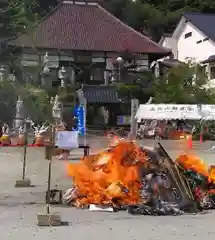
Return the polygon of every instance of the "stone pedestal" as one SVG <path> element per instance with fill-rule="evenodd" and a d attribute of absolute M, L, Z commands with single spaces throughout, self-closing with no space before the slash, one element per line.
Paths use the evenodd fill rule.
<path fill-rule="evenodd" d="M 30 179 L 23 179 L 25 180 L 22 179 L 20 180 L 16 180 L 15 187 L 19 188 L 20 186 L 20 188 L 25 187 L 31 187 L 31 183 Z"/>
<path fill-rule="evenodd" d="M 38 214 L 37 217 L 37 225 L 40 226 L 61 226 L 63 225 L 61 219 L 60 214 L 56 213 L 49 214 L 43 213 L 45 214 Z"/>

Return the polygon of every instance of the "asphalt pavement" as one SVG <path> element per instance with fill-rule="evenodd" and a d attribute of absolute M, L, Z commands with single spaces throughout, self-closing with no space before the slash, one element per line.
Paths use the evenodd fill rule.
<path fill-rule="evenodd" d="M 17 240 L 26 239 L 51 240 L 60 239 L 95 240 L 99 239 L 106 240 L 117 240 L 121 239 L 126 240 L 172 240 L 176 239 L 185 240 L 204 239 L 211 240 L 215 240 L 215 230 L 214 226 L 215 212 L 211 211 L 203 214 L 175 216 L 152 217 L 148 216 L 132 216 L 125 212 L 110 213 L 104 212 L 91 212 L 87 210 L 82 210 L 69 207 L 59 206 L 52 206 L 51 212 L 59 212 L 63 221 L 68 221 L 69 226 L 53 227 L 37 227 L 37 213 L 45 213 L 45 192 L 47 188 L 48 161 L 44 159 L 44 148 L 29 148 L 27 152 L 27 168 L 26 177 L 30 178 L 35 187 L 29 188 L 14 188 L 15 181 L 21 178 L 22 172 L 23 148 L 0 148 L 0 155 L 0 239 L 5 240 Z M 162 141 L 163 145 L 173 158 L 180 154 L 189 152 L 197 154 L 209 164 L 215 163 L 215 150 L 205 151 L 215 144 L 211 142 L 200 144 L 197 142 L 193 143 L 193 150 L 188 149 L 185 142 L 179 141 Z M 71 186 L 71 179 L 66 176 L 66 162 L 54 159 L 52 167 L 52 187 L 57 187 L 65 190 Z M 100 137 L 93 137 L 86 139 L 92 148 L 92 152 L 98 151 L 107 146 L 107 139 Z M 150 140 L 143 140 L 139 143 L 150 146 L 154 146 L 155 142 Z"/>

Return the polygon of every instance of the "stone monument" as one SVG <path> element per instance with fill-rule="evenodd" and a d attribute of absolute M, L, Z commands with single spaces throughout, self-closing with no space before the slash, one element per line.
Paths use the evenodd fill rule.
<path fill-rule="evenodd" d="M 25 115 L 24 108 L 24 103 L 20 96 L 19 95 L 16 105 L 16 109 L 15 122 L 14 120 L 15 125 L 15 129 L 20 129 L 22 126 L 23 128 Z"/>
<path fill-rule="evenodd" d="M 52 115 L 55 120 L 62 121 L 62 113 L 63 107 L 62 109 L 62 104 L 59 99 L 59 97 L 60 96 L 56 95 L 53 102 L 52 113 Z"/>

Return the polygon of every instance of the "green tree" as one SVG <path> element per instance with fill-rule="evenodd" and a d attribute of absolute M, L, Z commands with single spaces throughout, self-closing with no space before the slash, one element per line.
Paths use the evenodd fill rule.
<path fill-rule="evenodd" d="M 26 116 L 29 116 L 32 120 L 37 121 L 43 121 L 51 119 L 51 111 L 52 107 L 49 100 L 49 97 L 45 91 L 29 84 L 25 85 L 21 84 L 17 81 L 11 82 L 6 78 L 0 84 L 0 108 L 1 114 L 0 119 L 1 121 L 12 122 L 15 116 L 15 112 L 16 102 L 19 96 L 21 96 L 24 102 L 25 108 Z"/>
<path fill-rule="evenodd" d="M 207 78 L 205 74 L 203 69 L 197 64 L 191 63 L 186 64 L 182 64 L 177 67 L 171 69 L 163 76 L 157 79 L 156 80 L 154 86 L 154 95 L 156 103 L 174 103 L 181 104 L 198 103 L 196 104 L 203 103 L 215 103 L 215 97 L 213 93 L 209 90 L 205 89 L 204 86 L 207 82 Z"/>
<path fill-rule="evenodd" d="M 32 120 L 37 121 L 42 121 L 51 120 L 52 116 L 52 106 L 50 102 L 50 98 L 45 90 L 43 89 L 38 88 L 30 84 L 26 84 L 23 89 L 23 100 L 25 105 L 26 111 L 26 113 Z"/>
<path fill-rule="evenodd" d="M 137 0 L 134 2 L 130 0 L 105 0 L 104 3 L 104 7 L 106 8 L 116 16 L 137 30 L 141 32 L 145 29 L 154 40 L 158 40 L 164 32 L 172 33 L 178 22 L 181 16 L 185 12 L 203 12 L 214 13 L 215 9 L 215 2 L 211 0 L 204 1 L 178 0 Z"/>
<path fill-rule="evenodd" d="M 39 19 L 39 15 L 37 11 L 38 5 L 39 7 L 37 0 L 9 0 L 7 9 L 6 13 L 10 16 L 10 20 L 8 23 L 8 28 L 12 31 L 13 35 L 17 33 L 25 33 L 28 29 L 32 28 Z"/>

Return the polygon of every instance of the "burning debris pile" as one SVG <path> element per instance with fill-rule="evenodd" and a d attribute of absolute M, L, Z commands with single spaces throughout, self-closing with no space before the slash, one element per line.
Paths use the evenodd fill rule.
<path fill-rule="evenodd" d="M 149 149 L 139 146 L 134 142 L 122 139 L 108 149 L 96 155 L 91 155 L 82 159 L 79 163 L 68 165 L 68 174 L 73 177 L 73 188 L 65 196 L 66 201 L 72 205 L 81 208 L 88 207 L 92 204 L 110 206 L 115 210 L 127 209 L 129 213 L 133 214 L 156 215 L 167 215 L 171 214 L 176 215 L 182 214 L 185 212 L 196 212 L 204 209 L 215 208 L 215 168 L 212 166 L 208 169 L 201 160 L 194 156 L 190 155 L 182 155 L 177 158 L 175 162 L 170 158 L 160 143 L 153 149 Z"/>

